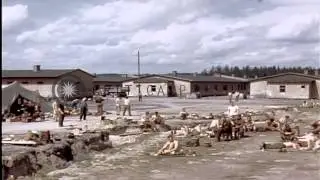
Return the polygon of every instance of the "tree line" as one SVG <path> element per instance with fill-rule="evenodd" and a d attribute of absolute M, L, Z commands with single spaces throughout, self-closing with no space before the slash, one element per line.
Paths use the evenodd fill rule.
<path fill-rule="evenodd" d="M 318 70 L 320 74 L 320 68 L 310 67 L 289 67 L 269 66 L 259 66 L 261 67 L 255 66 L 254 67 L 248 66 L 241 67 L 235 66 L 229 66 L 225 65 L 227 66 L 212 66 L 211 68 L 203 70 L 201 73 L 203 75 L 213 75 L 216 73 L 220 74 L 229 75 L 229 76 L 233 75 L 237 77 L 242 77 L 253 78 L 257 76 L 260 77 L 273 75 L 281 73 L 293 72 L 294 73 L 304 73 L 306 69 L 307 70 L 309 75 L 313 75 L 315 74 L 315 70 Z"/>

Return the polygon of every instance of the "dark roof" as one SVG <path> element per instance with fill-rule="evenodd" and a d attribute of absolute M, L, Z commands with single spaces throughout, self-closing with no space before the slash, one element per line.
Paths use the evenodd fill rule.
<path fill-rule="evenodd" d="M 131 77 L 124 77 L 118 76 L 120 77 L 113 76 L 115 77 L 98 77 L 94 78 L 94 80 L 92 81 L 97 82 L 122 82 L 126 80 L 135 79 Z"/>
<path fill-rule="evenodd" d="M 165 76 L 167 77 L 175 79 L 187 81 L 192 82 L 248 82 L 245 80 L 240 80 L 232 78 L 222 77 L 213 76 L 199 75 L 181 75 L 180 74 L 173 76 L 174 75 L 169 76 Z"/>
<path fill-rule="evenodd" d="M 92 81 L 97 82 L 118 82 L 120 83 L 126 80 L 130 80 L 135 78 L 136 77 L 129 76 L 126 74 L 99 74 L 101 75 L 97 75 L 97 77 Z"/>
<path fill-rule="evenodd" d="M 320 77 L 316 76 L 309 75 L 297 73 L 283 73 L 279 74 L 270 76 L 263 77 L 251 80 L 251 82 L 262 81 L 266 81 L 270 83 L 309 83 L 317 79 L 320 79 Z"/>
<path fill-rule="evenodd" d="M 153 74 L 155 75 L 150 75 L 142 77 L 140 77 L 140 80 L 151 77 L 158 77 L 167 79 L 168 81 L 173 80 L 178 80 L 190 82 L 247 82 L 247 80 L 241 80 L 232 78 L 222 77 L 211 76 L 197 75 L 183 75 L 179 74 L 175 75 L 161 75 Z M 125 80 L 125 81 L 136 80 L 139 78 L 132 78 L 134 79 Z"/>
<path fill-rule="evenodd" d="M 93 76 L 92 74 L 88 73 L 87 72 L 80 69 L 41 69 L 40 71 L 26 70 L 2 70 L 2 78 L 22 78 L 20 77 L 26 78 L 24 77 L 31 78 L 55 78 L 63 75 L 69 73 L 79 70 L 92 76 Z"/>
<path fill-rule="evenodd" d="M 147 77 L 143 78 L 137 79 L 133 82 L 136 83 L 167 83 L 172 81 L 167 79 L 168 78 L 156 77 Z"/>

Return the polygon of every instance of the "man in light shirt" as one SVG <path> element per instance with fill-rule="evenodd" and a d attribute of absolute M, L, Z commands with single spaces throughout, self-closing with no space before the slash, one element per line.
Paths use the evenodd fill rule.
<path fill-rule="evenodd" d="M 232 101 L 232 93 L 230 92 L 228 93 L 229 103 L 233 102 Z"/>
<path fill-rule="evenodd" d="M 126 112 L 127 110 L 129 114 L 130 117 L 131 115 L 131 105 L 130 101 L 128 97 L 127 96 L 124 100 L 124 107 L 123 116 L 125 116 Z"/>
<path fill-rule="evenodd" d="M 57 100 L 54 100 L 52 104 L 53 112 L 53 117 L 55 121 L 58 121 L 59 117 L 58 106 Z"/>
<path fill-rule="evenodd" d="M 121 106 L 120 101 L 121 103 L 121 99 L 118 95 L 115 100 L 116 108 L 116 114 L 119 115 L 120 115 L 121 110 Z"/>
<path fill-rule="evenodd" d="M 228 116 L 231 117 L 237 116 L 239 113 L 239 107 L 234 104 L 234 102 L 231 102 L 231 106 L 228 107 Z"/>
<path fill-rule="evenodd" d="M 237 91 L 235 93 L 235 101 L 238 102 L 239 100 L 240 93 Z"/>

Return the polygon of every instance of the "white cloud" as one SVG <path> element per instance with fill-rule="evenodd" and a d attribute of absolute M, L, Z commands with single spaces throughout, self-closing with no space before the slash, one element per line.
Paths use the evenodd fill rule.
<path fill-rule="evenodd" d="M 24 50 L 24 54 L 25 58 L 26 58 L 35 62 L 41 62 L 43 57 L 44 57 L 44 52 L 42 52 L 39 50 L 33 48 L 29 48 Z"/>
<path fill-rule="evenodd" d="M 12 28 L 16 25 L 20 23 L 28 17 L 28 6 L 26 5 L 16 4 L 18 5 L 10 6 L 6 6 L 2 7 L 2 26 L 4 30 L 8 30 Z"/>
<path fill-rule="evenodd" d="M 312 62 L 316 57 L 314 50 L 318 36 L 316 34 L 319 23 L 319 16 L 320 2 L 308 0 L 303 2 L 298 0 L 289 1 L 285 0 L 265 0 L 260 3 L 251 1 L 242 1 L 200 0 L 165 0 L 161 1 L 155 0 L 134 0 L 130 1 L 121 0 L 93 6 L 87 6 L 77 11 L 70 11 L 69 15 L 52 20 L 41 26 L 15 35 L 15 41 L 11 43 L 10 48 L 14 49 L 15 53 L 25 55 L 24 59 L 31 62 L 35 59 L 42 59 L 43 64 L 53 62 L 71 67 L 82 66 L 88 69 L 93 66 L 92 71 L 103 71 L 107 70 L 119 72 L 131 70 L 135 72 L 136 66 L 136 55 L 132 55 L 139 47 L 141 54 L 141 62 L 147 71 L 166 71 L 173 68 L 178 68 L 182 71 L 193 71 L 202 70 L 194 68 L 206 68 L 212 64 L 221 63 L 237 65 L 255 64 L 260 65 L 271 63 L 288 63 L 290 58 L 297 64 L 305 65 L 302 60 L 308 58 Z M 162 67 L 154 69 L 153 65 L 158 65 Z M 4 49 L 10 53 L 13 50 Z"/>
<path fill-rule="evenodd" d="M 302 39 L 303 40 L 319 41 L 320 39 L 319 29 L 320 25 L 320 13 L 316 14 L 307 14 L 299 15 L 288 17 L 285 21 L 281 21 L 270 29 L 267 35 L 267 38 L 270 38 L 275 40 L 279 39 L 296 40 Z"/>

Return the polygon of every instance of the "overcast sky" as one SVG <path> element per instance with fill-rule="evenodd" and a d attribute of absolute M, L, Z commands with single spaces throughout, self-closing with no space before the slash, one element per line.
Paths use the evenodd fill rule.
<path fill-rule="evenodd" d="M 314 66 L 320 67 L 320 0 L 255 0 L 120 0 L 116 1 L 108 0 L 3 0 L 2 26 L 3 30 L 2 65 L 4 69 L 31 69 L 33 64 L 40 64 L 44 68 L 80 68 L 94 73 L 137 73 L 137 49 L 140 48 L 141 56 L 141 71 L 158 73 L 176 70 L 182 72 L 191 72 L 200 71 L 213 65 L 291 65 Z"/>

